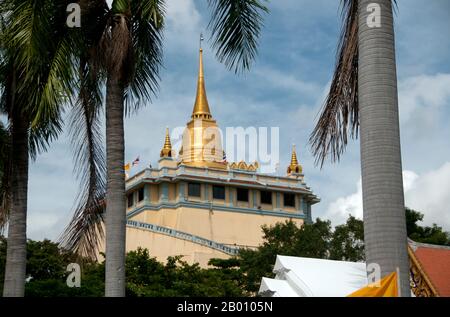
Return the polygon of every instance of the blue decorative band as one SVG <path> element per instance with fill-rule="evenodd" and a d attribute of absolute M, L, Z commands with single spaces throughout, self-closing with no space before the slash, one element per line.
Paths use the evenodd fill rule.
<path fill-rule="evenodd" d="M 127 218 L 129 219 L 132 217 L 137 215 L 146 210 L 159 210 L 163 208 L 176 209 L 182 207 L 186 207 L 209 210 L 213 209 L 217 211 L 234 212 L 249 214 L 280 217 L 287 218 L 301 219 L 305 220 L 307 217 L 307 215 L 302 213 L 295 213 L 280 211 L 258 210 L 259 209 L 245 208 L 234 207 L 223 205 L 211 205 L 210 203 L 206 203 L 183 201 L 175 203 L 169 203 L 171 202 L 161 203 L 156 205 L 148 204 L 143 205 L 136 209 L 132 211 L 127 213 Z"/>

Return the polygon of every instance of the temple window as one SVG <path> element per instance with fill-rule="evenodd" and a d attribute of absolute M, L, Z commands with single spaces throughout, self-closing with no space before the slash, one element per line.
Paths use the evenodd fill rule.
<path fill-rule="evenodd" d="M 213 188 L 213 199 L 217 199 L 224 200 L 225 198 L 225 187 L 223 186 L 218 186 L 214 185 Z"/>
<path fill-rule="evenodd" d="M 134 193 L 130 193 L 129 195 L 128 193 L 127 200 L 127 204 L 128 208 L 131 208 L 134 204 L 133 197 L 134 199 Z"/>
<path fill-rule="evenodd" d="M 270 191 L 262 191 L 260 192 L 261 198 L 261 204 L 272 204 L 272 192 Z"/>
<path fill-rule="evenodd" d="M 285 193 L 284 196 L 284 206 L 289 207 L 295 207 L 295 194 L 287 193 Z"/>
<path fill-rule="evenodd" d="M 201 185 L 198 183 L 189 183 L 188 186 L 188 196 L 197 197 L 201 197 Z"/>
<path fill-rule="evenodd" d="M 138 202 L 140 202 L 144 200 L 144 187 L 141 187 L 138 191 Z"/>
<path fill-rule="evenodd" d="M 248 202 L 249 200 L 249 193 L 248 189 L 242 188 L 237 188 L 237 201 L 244 202 Z"/>

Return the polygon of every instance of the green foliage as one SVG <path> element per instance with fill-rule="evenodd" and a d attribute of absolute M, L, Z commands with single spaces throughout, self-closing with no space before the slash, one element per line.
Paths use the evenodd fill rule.
<path fill-rule="evenodd" d="M 183 261 L 181 256 L 168 258 L 166 264 L 161 263 L 149 255 L 148 249 L 140 249 L 128 253 L 126 260 L 127 283 L 126 296 L 135 297 L 149 296 L 156 297 L 185 296 L 217 297 L 228 296 L 241 296 L 245 295 L 239 283 L 241 276 L 233 269 L 221 269 L 217 268 L 205 269 L 200 268 L 198 264 L 190 265 Z M 76 262 L 74 254 L 65 252 L 59 248 L 57 244 L 48 240 L 40 241 L 29 240 L 27 244 L 27 279 L 25 295 L 32 297 L 66 297 L 81 296 L 99 297 L 104 295 L 104 286 L 105 268 L 104 263 L 91 262 L 85 259 L 82 263 L 81 288 L 69 288 L 66 284 L 67 275 L 66 268 L 69 263 Z M 6 239 L 0 236 L 0 288 L 3 282 L 6 254 Z"/>
<path fill-rule="evenodd" d="M 215 269 L 201 269 L 198 264 L 190 265 L 182 260 L 181 256 L 173 257 L 169 257 L 165 265 L 150 257 L 148 250 L 139 248 L 137 251 L 133 251 L 128 253 L 126 261 L 127 283 L 127 296 L 151 296 L 155 297 L 180 296 L 198 296 L 202 297 L 209 296 L 242 296 L 243 294 L 239 286 L 238 277 L 229 270 Z"/>
<path fill-rule="evenodd" d="M 165 264 L 157 261 L 146 249 L 138 249 L 127 254 L 126 263 L 126 273 L 127 277 L 126 294 L 131 297 L 210 296 L 248 296 L 257 293 L 262 276 L 271 277 L 276 255 L 296 256 L 349 261 L 364 261 L 363 225 L 362 221 L 350 216 L 345 223 L 332 230 L 330 221 L 318 219 L 313 223 L 299 227 L 293 222 L 278 223 L 270 227 L 262 226 L 264 243 L 255 249 L 242 249 L 238 256 L 228 259 L 211 259 L 209 263 L 211 267 L 207 269 L 200 268 L 197 264 L 191 265 L 184 261 L 181 256 L 169 257 Z M 66 286 L 66 265 L 76 261 L 73 254 L 60 249 L 58 245 L 48 240 L 40 241 L 29 240 L 27 246 L 27 273 L 26 296 L 60 296 L 103 296 L 105 270 L 104 263 L 91 262 L 87 260 L 82 262 L 81 288 L 70 288 Z M 417 223 L 423 219 L 424 214 L 408 209 L 406 211 L 408 234 L 414 241 L 437 244 L 449 244 L 448 234 L 436 225 L 432 227 L 421 227 Z M 6 239 L 0 236 L 0 288 L 3 283 L 6 253 Z"/>
<path fill-rule="evenodd" d="M 356 262 L 360 261 L 364 261 L 364 230 L 363 221 L 359 220 L 350 215 L 345 225 L 337 225 L 333 233 L 333 237 L 330 243 L 330 259 L 337 260 L 343 260 Z"/>
<path fill-rule="evenodd" d="M 208 0 L 208 4 L 211 10 L 211 19 L 208 25 L 213 42 L 212 46 L 216 53 L 217 59 L 229 69 L 239 73 L 249 69 L 257 54 L 258 41 L 263 23 L 263 18 L 269 11 L 265 4 L 266 1 L 254 0 Z"/>
<path fill-rule="evenodd" d="M 64 254 L 61 254 L 57 245 L 48 240 L 40 241 L 35 241 L 29 240 L 27 244 L 27 277 L 33 280 L 64 279 L 65 273 L 64 263 L 71 263 L 66 260 Z"/>
<path fill-rule="evenodd" d="M 126 13 L 129 9 L 129 0 L 114 0 L 112 3 L 112 12 L 115 14 L 122 14 Z"/>
<path fill-rule="evenodd" d="M 409 238 L 417 242 L 433 244 L 440 245 L 450 245 L 450 235 L 448 232 L 444 232 L 443 229 L 436 224 L 433 224 L 432 227 L 427 226 L 423 227 L 417 224 L 419 222 L 423 220 L 424 214 L 421 213 L 408 208 L 406 208 L 406 213 L 407 233 Z"/>
<path fill-rule="evenodd" d="M 103 296 L 104 290 L 104 264 L 83 261 L 82 266 L 81 288 L 71 288 L 67 287 L 66 282 L 67 273 L 66 268 L 69 263 L 77 262 L 75 256 L 60 249 L 57 244 L 48 240 L 38 241 L 28 240 L 27 245 L 27 279 L 25 295 L 32 297 L 48 297 L 95 296 Z M 0 289 L 3 289 L 4 273 L 6 258 L 6 239 L 0 236 Z"/>

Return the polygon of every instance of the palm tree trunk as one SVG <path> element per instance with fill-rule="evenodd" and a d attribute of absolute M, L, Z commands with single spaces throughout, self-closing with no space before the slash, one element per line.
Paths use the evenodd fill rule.
<path fill-rule="evenodd" d="M 28 175 L 29 154 L 28 151 L 28 126 L 27 121 L 22 117 L 16 108 L 12 115 L 12 181 L 11 190 L 12 202 L 10 214 L 8 230 L 7 249 L 4 286 L 3 293 L 3 297 L 23 297 L 25 288 L 26 260 L 26 229 L 27 207 Z"/>
<path fill-rule="evenodd" d="M 105 296 L 110 297 L 121 297 L 125 296 L 125 227 L 126 223 L 125 194 L 124 157 L 124 125 L 123 121 L 124 113 L 123 95 L 124 91 L 123 85 L 119 81 L 116 76 L 112 75 L 108 78 L 107 86 L 106 109 L 106 130 L 107 174 L 106 215 L 106 264 L 105 287 Z"/>
<path fill-rule="evenodd" d="M 400 287 L 402 296 L 410 296 L 409 277 L 409 265 L 407 251 L 407 242 L 400 141 L 395 46 L 392 0 L 359 0 L 359 72 L 358 81 L 360 118 L 361 156 L 362 179 L 366 260 L 368 264 L 375 263 L 380 264 L 382 277 L 399 269 L 400 273 Z M 370 27 L 367 21 L 369 4 L 378 4 L 381 8 L 381 27 Z"/>

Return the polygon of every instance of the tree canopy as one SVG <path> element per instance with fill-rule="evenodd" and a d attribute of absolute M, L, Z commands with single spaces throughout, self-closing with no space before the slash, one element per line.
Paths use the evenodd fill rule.
<path fill-rule="evenodd" d="M 423 221 L 424 215 L 423 213 L 407 208 L 406 209 L 406 215 L 407 233 L 409 238 L 417 242 L 433 244 L 438 245 L 443 245 L 450 246 L 450 233 L 443 231 L 443 228 L 434 223 L 431 227 L 427 226 L 421 226 L 417 223 Z"/>
<path fill-rule="evenodd" d="M 290 220 L 270 227 L 262 226 L 263 242 L 257 249 L 242 249 L 238 256 L 228 259 L 211 259 L 209 268 L 202 268 L 195 264 L 189 264 L 180 256 L 169 257 L 164 264 L 151 256 L 151 250 L 143 249 L 128 252 L 126 259 L 126 272 L 127 278 L 126 295 L 132 297 L 203 296 L 248 296 L 255 295 L 259 288 L 261 278 L 273 276 L 273 266 L 277 255 L 296 256 L 349 261 L 364 261 L 363 222 L 350 215 L 345 224 L 339 225 L 333 229 L 330 221 L 318 219 L 314 222 L 300 227 Z M 61 248 L 55 243 L 48 240 L 40 241 L 27 240 L 27 279 L 25 296 L 103 296 L 104 288 L 104 263 L 93 262 L 84 258 L 82 264 L 81 288 L 69 288 L 66 284 L 67 275 L 66 268 L 69 263 L 77 262 L 79 259 L 76 255 Z M 421 213 L 410 209 L 406 209 L 408 236 L 416 242 L 449 245 L 449 234 L 436 225 L 429 227 L 419 225 L 425 216 Z M 6 254 L 6 239 L 0 237 L 0 282 L 2 284 Z"/>

